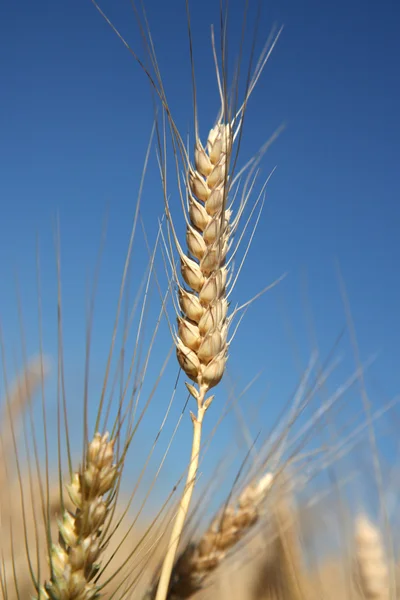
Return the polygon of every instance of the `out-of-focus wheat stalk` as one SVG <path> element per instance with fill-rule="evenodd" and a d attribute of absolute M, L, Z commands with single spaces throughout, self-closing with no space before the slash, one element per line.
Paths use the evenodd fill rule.
<path fill-rule="evenodd" d="M 21 518 L 20 514 L 16 524 L 12 523 L 20 506 L 18 499 L 19 490 L 15 486 L 15 471 L 20 468 L 17 451 L 19 432 L 19 423 L 27 410 L 37 389 L 42 385 L 49 371 L 49 361 L 42 356 L 36 356 L 29 360 L 22 371 L 8 387 L 4 371 L 5 394 L 0 404 L 2 408 L 0 427 L 0 543 L 1 564 L 0 574 L 2 597 L 6 598 L 18 584 L 20 591 L 28 592 L 31 577 L 26 571 L 25 548 L 18 538 L 21 528 Z"/>
<path fill-rule="evenodd" d="M 297 515 L 291 505 L 291 500 L 285 492 L 278 491 L 268 504 L 268 511 L 266 528 L 268 535 L 266 541 L 265 555 L 260 561 L 256 561 L 256 568 L 254 572 L 254 580 L 251 593 L 254 600 L 309 600 L 314 597 L 307 588 L 307 578 L 299 535 Z"/>

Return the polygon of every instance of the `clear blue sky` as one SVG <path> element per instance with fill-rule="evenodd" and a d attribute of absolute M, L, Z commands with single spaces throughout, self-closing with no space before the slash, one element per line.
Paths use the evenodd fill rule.
<path fill-rule="evenodd" d="M 270 185 L 267 204 L 235 298 L 242 301 L 287 270 L 289 275 L 281 286 L 251 308 L 232 346 L 230 361 L 231 375 L 240 388 L 262 368 L 265 372 L 243 410 L 251 423 L 252 407 L 267 387 L 270 394 L 255 424 L 250 425 L 253 436 L 267 424 L 294 387 L 299 375 L 292 335 L 296 341 L 303 369 L 312 348 L 307 310 L 313 314 L 323 357 L 346 322 L 334 263 L 339 261 L 355 318 L 362 359 L 380 353 L 371 375 L 371 396 L 376 407 L 388 400 L 399 390 L 400 288 L 399 278 L 400 178 L 400 73 L 400 6 L 394 0 L 377 3 L 354 0 L 332 2 L 272 0 L 264 4 L 259 30 L 259 50 L 274 21 L 286 27 L 250 103 L 242 151 L 246 159 L 285 121 L 288 126 L 264 159 L 264 173 L 278 165 Z M 88 0 L 50 1 L 3 3 L 0 9 L 1 80 L 0 103 L 0 241 L 1 321 L 10 357 L 19 346 L 15 300 L 15 272 L 19 279 L 29 353 L 37 350 L 35 247 L 40 236 L 45 349 L 55 356 L 55 276 L 53 233 L 54 215 L 60 214 L 64 300 L 66 368 L 69 375 L 69 403 L 79 411 L 84 355 L 85 298 L 88 275 L 93 275 L 103 219 L 108 209 L 108 231 L 97 300 L 92 372 L 94 391 L 99 387 L 142 166 L 153 119 L 149 88 L 142 72 Z M 146 1 L 150 25 L 171 106 L 183 135 L 192 129 L 190 76 L 184 0 L 163 1 Z M 218 22 L 218 3 L 212 0 L 191 3 L 202 134 L 206 134 L 218 107 L 210 48 L 209 24 Z M 156 165 L 152 157 L 141 211 L 152 240 L 163 208 Z M 101 5 L 140 55 L 144 54 L 129 0 L 105 1 Z M 243 1 L 231 0 L 231 51 L 235 52 L 235 36 L 240 30 Z M 178 446 L 189 442 L 187 423 L 171 453 L 171 463 L 166 469 L 166 481 L 181 457 Z M 133 286 L 139 281 L 145 256 L 142 244 L 134 257 Z M 345 367 L 340 376 L 353 371 L 352 352 L 346 340 L 341 344 Z M 232 418 L 220 434 L 220 444 L 230 442 L 236 422 Z M 181 408 L 185 393 L 181 384 L 170 427 Z M 167 403 L 167 393 L 158 395 L 155 413 Z M 175 364 L 171 364 L 168 383 L 176 376 Z M 168 333 L 165 326 L 160 340 L 168 344 Z M 172 202 L 179 214 L 177 197 Z M 287 322 L 293 330 L 288 337 Z"/>

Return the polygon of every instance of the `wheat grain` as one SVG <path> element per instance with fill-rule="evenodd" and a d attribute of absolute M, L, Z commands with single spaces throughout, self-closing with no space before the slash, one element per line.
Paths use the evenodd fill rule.
<path fill-rule="evenodd" d="M 356 561 L 355 578 L 357 584 L 363 596 L 366 600 L 386 600 L 390 597 L 389 590 L 389 572 L 384 549 L 379 529 L 364 515 L 359 515 L 356 520 L 355 527 L 355 557 Z"/>

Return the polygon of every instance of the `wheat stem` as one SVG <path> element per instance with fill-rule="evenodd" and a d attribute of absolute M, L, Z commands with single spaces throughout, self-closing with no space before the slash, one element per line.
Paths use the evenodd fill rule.
<path fill-rule="evenodd" d="M 198 469 L 200 447 L 201 443 L 202 424 L 206 408 L 203 403 L 204 397 L 206 392 L 205 390 L 199 397 L 197 416 L 191 413 L 193 428 L 193 433 L 191 457 L 184 492 L 180 501 L 171 536 L 171 541 L 165 559 L 163 563 L 158 586 L 155 600 L 166 600 L 168 593 L 169 585 L 177 551 L 191 501 Z"/>

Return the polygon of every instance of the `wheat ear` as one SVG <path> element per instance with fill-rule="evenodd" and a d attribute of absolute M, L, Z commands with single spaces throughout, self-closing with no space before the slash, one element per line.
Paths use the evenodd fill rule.
<path fill-rule="evenodd" d="M 176 554 L 185 520 L 189 507 L 197 473 L 203 418 L 214 396 L 207 396 L 209 390 L 218 384 L 224 374 L 228 347 L 227 339 L 228 329 L 226 287 L 228 270 L 224 262 L 229 245 L 230 231 L 229 221 L 230 211 L 226 209 L 226 199 L 228 191 L 228 172 L 232 143 L 232 133 L 229 125 L 219 122 L 209 133 L 205 149 L 197 138 L 195 150 L 195 168 L 189 165 L 187 175 L 187 185 L 189 200 L 188 220 L 186 238 L 189 255 L 180 252 L 181 274 L 188 289 L 179 286 L 179 303 L 182 315 L 178 317 L 178 330 L 176 341 L 178 363 L 188 377 L 197 384 L 197 388 L 187 383 L 187 387 L 197 404 L 197 415 L 191 413 L 193 428 L 193 438 L 191 456 L 185 488 L 178 509 L 171 535 L 169 547 L 162 567 L 156 599 L 165 600 Z"/>
<path fill-rule="evenodd" d="M 211 575 L 222 563 L 230 550 L 234 548 L 252 527 L 259 521 L 260 513 L 260 504 L 265 497 L 271 485 L 272 475 L 268 473 L 257 482 L 246 487 L 235 503 L 228 504 L 221 513 L 214 518 L 211 524 L 199 540 L 189 545 L 182 553 L 174 566 L 171 579 L 171 584 L 168 595 L 169 599 L 181 599 L 190 597 L 202 588 L 207 577 Z"/>
<path fill-rule="evenodd" d="M 24 411 L 31 400 L 34 393 L 43 382 L 49 370 L 49 361 L 44 357 L 39 355 L 31 358 L 21 374 L 15 380 L 7 391 L 6 396 L 0 404 L 5 406 L 0 417 L 0 435 L 1 439 L 0 452 L 0 463 L 6 462 L 8 453 L 12 454 L 11 447 L 13 443 L 13 437 L 16 437 L 16 423 L 18 418 Z"/>
<path fill-rule="evenodd" d="M 356 519 L 355 530 L 355 556 L 356 562 L 355 577 L 357 586 L 366 600 L 388 600 L 389 596 L 389 573 L 380 531 L 365 515 L 361 515 Z"/>
<path fill-rule="evenodd" d="M 110 509 L 110 502 L 103 497 L 115 487 L 118 470 L 114 462 L 114 440 L 110 441 L 107 433 L 103 435 L 97 432 L 88 446 L 85 467 L 74 474 L 71 483 L 66 487 L 76 512 L 64 511 L 62 522 L 59 522 L 59 543 L 52 545 L 50 558 L 51 578 L 39 591 L 39 599 L 64 600 L 87 600 L 99 597 L 99 588 L 92 581 L 99 569 L 98 559 L 103 549 L 101 545 L 101 532 Z"/>

